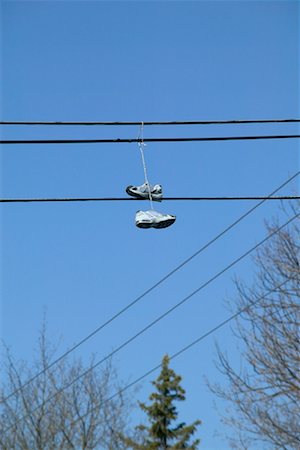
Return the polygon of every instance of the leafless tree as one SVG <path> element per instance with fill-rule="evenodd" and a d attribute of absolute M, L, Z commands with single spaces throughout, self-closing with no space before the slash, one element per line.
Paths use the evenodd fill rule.
<path fill-rule="evenodd" d="M 259 448 L 287 450 L 300 449 L 300 337 L 299 333 L 300 315 L 300 219 L 296 218 L 287 229 L 284 229 L 274 236 L 255 256 L 255 265 L 256 269 L 255 280 L 251 287 L 240 281 L 236 281 L 237 294 L 234 304 L 234 311 L 245 310 L 236 322 L 234 331 L 239 343 L 238 347 L 241 355 L 241 366 L 238 370 L 234 368 L 225 352 L 218 347 L 217 365 L 227 381 L 226 386 L 218 384 L 209 386 L 218 396 L 226 400 L 229 407 L 223 420 L 235 430 L 234 438 L 230 438 L 232 448 L 245 449 Z M 269 232 L 278 227 L 274 220 L 271 226 L 266 225 Z M 293 216 L 297 209 L 291 208 Z M 269 294 L 259 300 L 265 293 Z"/>
<path fill-rule="evenodd" d="M 102 370 L 86 370 L 94 364 L 92 360 L 86 365 L 79 359 L 69 362 L 64 358 L 48 370 L 55 352 L 47 340 L 44 326 L 40 334 L 37 356 L 31 368 L 24 362 L 15 362 L 7 349 L 2 372 L 3 385 L 0 389 L 0 450 L 64 450 L 75 449 L 90 450 L 95 449 L 112 450 L 125 449 L 124 445 L 117 437 L 126 430 L 128 414 L 131 404 L 129 398 L 124 394 L 119 394 L 108 400 L 115 392 L 119 392 L 122 387 L 118 379 L 117 373 L 110 360 Z M 39 372 L 43 373 L 22 389 L 24 382 Z M 61 389 L 80 376 L 83 372 L 87 373 L 67 389 Z M 15 395 L 9 396 L 14 391 Z"/>

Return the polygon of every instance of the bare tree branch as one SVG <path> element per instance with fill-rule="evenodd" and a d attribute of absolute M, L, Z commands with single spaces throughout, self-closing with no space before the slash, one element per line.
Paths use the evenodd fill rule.
<path fill-rule="evenodd" d="M 288 230 L 280 231 L 267 245 L 257 252 L 254 260 L 256 269 L 255 280 L 251 287 L 239 280 L 235 280 L 237 294 L 233 309 L 239 311 L 260 297 L 267 291 L 272 292 L 253 307 L 247 308 L 236 321 L 234 332 L 241 345 L 241 356 L 243 363 L 240 370 L 235 369 L 225 352 L 217 346 L 217 366 L 227 382 L 225 387 L 218 384 L 210 385 L 210 389 L 218 396 L 226 400 L 230 406 L 230 411 L 223 419 L 226 424 L 238 430 L 237 438 L 230 438 L 231 448 L 263 448 L 295 450 L 300 448 L 300 336 L 299 332 L 300 318 L 300 221 L 296 221 Z M 275 220 L 272 225 L 267 224 L 267 231 L 271 232 L 278 227 Z"/>
<path fill-rule="evenodd" d="M 63 358 L 56 366 L 47 370 L 55 353 L 55 349 L 46 338 L 46 327 L 43 323 L 38 343 L 38 352 L 31 368 L 22 361 L 15 362 L 7 348 L 6 351 L 6 362 L 4 366 L 4 381 L 0 389 L 0 450 L 91 450 L 95 449 L 114 450 L 118 448 L 118 436 L 125 432 L 128 425 L 128 412 L 132 406 L 132 402 L 123 394 L 110 401 L 106 401 L 115 390 L 116 384 L 119 390 L 122 386 L 111 361 L 101 370 L 90 371 L 66 390 L 61 390 L 62 386 L 67 385 L 87 370 L 80 359 L 69 362 Z M 24 380 L 32 378 L 34 371 L 43 373 L 23 388 Z M 15 396 L 8 396 L 12 392 L 16 392 Z M 94 364 L 92 358 L 90 365 Z M 115 434 L 111 433 L 112 428 Z"/>

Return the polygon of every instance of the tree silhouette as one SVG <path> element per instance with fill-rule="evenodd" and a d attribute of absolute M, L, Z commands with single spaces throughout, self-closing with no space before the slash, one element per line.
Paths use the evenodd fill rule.
<path fill-rule="evenodd" d="M 39 338 L 37 354 L 32 363 L 28 363 L 14 359 L 8 349 L 1 365 L 0 404 L 0 450 L 68 450 L 72 449 L 89 450 L 97 449 L 108 450 L 126 449 L 124 444 L 117 436 L 126 429 L 131 402 L 127 396 L 122 394 L 115 396 L 113 400 L 106 401 L 116 389 L 121 392 L 123 386 L 120 382 L 116 371 L 110 360 L 102 370 L 86 370 L 94 364 L 93 358 L 87 366 L 79 359 L 67 360 L 63 359 L 54 366 L 50 366 L 55 356 L 55 348 L 46 337 L 46 327 L 44 322 Z M 61 389 L 80 376 L 76 383 L 70 385 L 69 389 Z M 41 372 L 40 376 L 34 375 Z M 25 383 L 31 379 L 31 383 Z"/>
<path fill-rule="evenodd" d="M 185 390 L 180 386 L 181 377 L 174 372 L 169 366 L 169 358 L 166 354 L 163 359 L 161 372 L 156 381 L 152 382 L 156 389 L 149 397 L 150 405 L 144 403 L 140 403 L 140 407 L 147 415 L 150 423 L 149 426 L 143 425 L 136 426 L 136 434 L 135 438 L 125 438 L 124 440 L 128 447 L 137 450 L 164 450 L 166 449 L 175 450 L 183 449 L 196 450 L 200 442 L 199 438 L 190 443 L 191 438 L 196 431 L 197 427 L 202 422 L 198 420 L 190 425 L 183 423 L 175 424 L 178 414 L 174 401 L 185 401 Z"/>
<path fill-rule="evenodd" d="M 297 218 L 288 228 L 277 233 L 255 256 L 256 273 L 254 283 L 250 286 L 241 281 L 236 281 L 237 293 L 233 309 L 245 311 L 236 322 L 235 333 L 241 344 L 241 366 L 238 370 L 234 368 L 229 358 L 223 350 L 218 347 L 218 366 L 228 383 L 211 385 L 212 390 L 220 397 L 228 402 L 229 407 L 223 420 L 236 432 L 230 439 L 233 448 L 243 449 L 256 448 L 295 450 L 300 448 L 300 352 L 300 336 L 299 332 L 300 320 L 300 222 Z M 270 233 L 279 227 L 276 220 L 266 227 Z M 293 215 L 299 211 L 298 207 L 291 209 Z M 290 215 L 289 210 L 285 212 Z"/>

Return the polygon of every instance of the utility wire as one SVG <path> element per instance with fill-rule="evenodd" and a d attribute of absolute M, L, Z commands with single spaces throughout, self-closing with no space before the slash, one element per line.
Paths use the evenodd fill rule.
<path fill-rule="evenodd" d="M 273 123 L 296 123 L 300 122 L 300 119 L 260 119 L 256 120 L 218 120 L 208 121 L 210 120 L 202 121 L 149 121 L 143 122 L 144 126 L 157 125 L 200 125 L 235 124 L 250 124 Z M 106 126 L 134 126 L 141 125 L 141 121 L 137 122 L 123 121 L 86 121 L 82 122 L 78 121 L 0 121 L 0 125 L 49 125 L 60 126 L 58 125 L 67 126 L 97 126 L 101 125 Z"/>
<path fill-rule="evenodd" d="M 288 281 L 285 281 L 269 291 L 254 301 L 249 301 L 248 305 L 239 310 L 202 335 L 175 353 L 168 357 L 172 360 L 179 356 L 214 333 L 245 312 L 250 308 L 256 305 L 270 294 L 283 286 Z M 153 373 L 157 371 L 161 367 L 161 363 L 160 363 L 127 385 L 123 388 L 119 390 L 115 393 L 93 408 L 87 413 L 79 418 L 72 421 L 70 425 L 74 425 L 76 423 L 80 420 L 86 417 L 91 413 L 100 408 L 129 389 L 146 378 Z"/>
<path fill-rule="evenodd" d="M 17 424 L 42 407 L 43 407 L 50 401 L 56 398 L 57 395 L 70 387 L 79 380 L 102 364 L 104 362 L 109 359 L 152 327 L 186 302 L 196 294 L 202 290 L 242 260 L 289 224 L 295 219 L 300 216 L 300 213 L 295 215 L 290 219 L 267 236 L 247 251 L 237 258 L 207 281 L 164 313 L 151 322 L 145 327 L 110 353 L 94 364 L 70 382 L 56 391 L 56 392 L 34 408 L 29 414 L 26 414 L 17 420 L 14 424 L 4 431 L 5 433 Z"/>
<path fill-rule="evenodd" d="M 3 401 L 5 401 L 17 394 L 32 382 L 74 351 L 94 336 L 140 301 L 183 267 L 213 244 L 214 243 L 237 225 L 244 219 L 262 205 L 267 200 L 261 200 L 261 201 L 248 210 L 226 228 L 181 263 L 136 298 L 116 313 L 86 336 L 79 341 L 72 347 L 66 351 L 49 365 L 29 379 L 21 386 L 6 397 Z M 292 176 L 269 194 L 272 196 L 281 189 L 297 177 L 300 173 L 300 170 Z"/>
<path fill-rule="evenodd" d="M 290 139 L 299 138 L 300 136 L 299 134 L 295 134 L 291 135 L 265 135 L 243 136 L 234 136 L 212 137 L 197 137 L 165 138 L 144 138 L 142 142 L 182 142 L 205 141 L 220 141 L 251 140 L 284 139 Z M 131 138 L 127 139 L 121 138 L 117 138 L 115 139 L 75 139 L 33 140 L 0 140 L 0 144 L 79 144 L 114 143 L 138 143 L 142 141 L 137 138 Z"/>
<path fill-rule="evenodd" d="M 86 198 L 14 198 L 0 199 L 0 203 L 11 203 L 46 202 L 80 202 L 119 201 L 145 201 L 146 199 L 114 197 L 88 197 Z M 165 197 L 161 199 L 164 201 L 239 201 L 262 200 L 300 200 L 300 196 L 253 196 L 244 197 L 238 196 L 240 197 Z"/>

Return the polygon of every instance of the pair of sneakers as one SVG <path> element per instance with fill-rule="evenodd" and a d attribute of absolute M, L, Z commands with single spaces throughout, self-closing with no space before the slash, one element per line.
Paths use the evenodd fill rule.
<path fill-rule="evenodd" d="M 168 214 L 162 214 L 154 210 L 143 211 L 139 210 L 136 214 L 135 221 L 137 227 L 142 228 L 165 228 L 173 224 L 176 220 L 176 216 Z M 152 186 L 145 183 L 140 186 L 128 186 L 126 189 L 127 194 L 133 197 L 140 199 L 150 199 L 149 190 L 150 190 L 152 201 L 162 201 L 162 186 L 158 184 Z"/>

